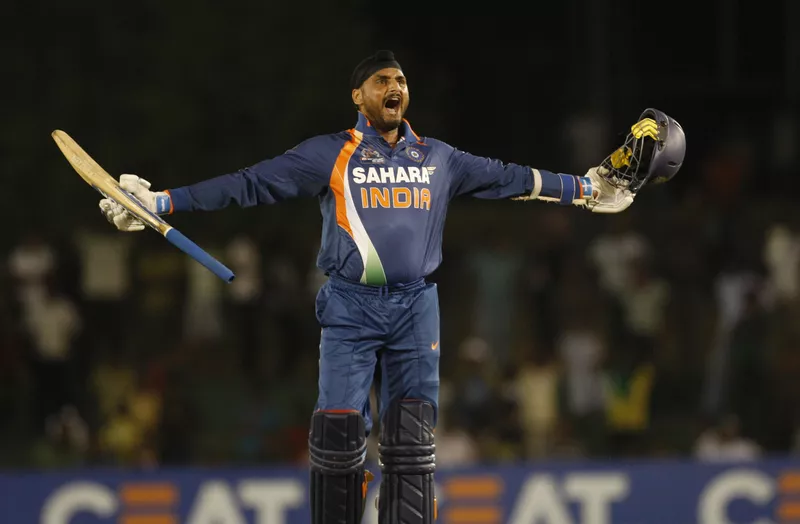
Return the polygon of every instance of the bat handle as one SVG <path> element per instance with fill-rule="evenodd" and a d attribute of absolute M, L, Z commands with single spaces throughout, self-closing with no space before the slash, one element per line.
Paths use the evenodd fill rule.
<path fill-rule="evenodd" d="M 217 276 L 229 284 L 234 278 L 234 273 L 224 265 L 177 230 L 172 228 L 164 235 L 168 241 L 204 266 Z"/>

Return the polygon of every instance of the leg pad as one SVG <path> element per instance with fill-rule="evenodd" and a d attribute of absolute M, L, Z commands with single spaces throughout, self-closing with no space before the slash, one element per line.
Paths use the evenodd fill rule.
<path fill-rule="evenodd" d="M 436 503 L 434 493 L 435 450 L 433 428 L 434 426 L 434 409 L 431 403 L 417 400 L 403 400 L 388 407 L 381 425 L 379 453 L 382 474 L 379 499 L 379 519 L 382 524 L 433 524 L 436 514 Z"/>
<path fill-rule="evenodd" d="M 312 417 L 309 439 L 311 519 L 312 524 L 360 524 L 364 510 L 366 477 L 364 466 L 366 455 L 366 437 L 364 420 L 359 411 L 317 411 Z"/>

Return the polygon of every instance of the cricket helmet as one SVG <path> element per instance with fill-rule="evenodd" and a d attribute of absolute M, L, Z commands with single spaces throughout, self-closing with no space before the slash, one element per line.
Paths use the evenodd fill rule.
<path fill-rule="evenodd" d="M 606 158 L 601 164 L 604 169 L 599 170 L 603 177 L 615 187 L 628 189 L 634 194 L 647 184 L 660 184 L 668 181 L 676 175 L 684 160 L 686 145 L 684 131 L 678 122 L 661 111 L 653 108 L 648 108 L 641 114 L 637 123 L 633 125 L 623 145 Z"/>

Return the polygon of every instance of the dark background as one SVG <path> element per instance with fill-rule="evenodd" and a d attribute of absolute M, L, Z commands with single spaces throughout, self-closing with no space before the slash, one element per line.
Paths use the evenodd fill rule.
<path fill-rule="evenodd" d="M 679 3 L 596 0 L 487 4 L 343 1 L 339 2 L 14 2 L 3 4 L 0 38 L 0 165 L 5 199 L 0 207 L 2 270 L 0 410 L 4 465 L 51 467 L 67 464 L 242 463 L 302 461 L 307 420 L 315 398 L 318 329 L 314 322 L 313 298 L 321 276 L 313 270 L 321 220 L 315 200 L 297 201 L 271 207 L 172 217 L 170 222 L 231 265 L 254 263 L 255 298 L 241 299 L 195 271 L 192 263 L 151 232 L 127 236 L 112 230 L 97 210 L 97 197 L 74 173 L 48 135 L 57 128 L 67 131 L 110 173 L 138 173 L 159 189 L 189 184 L 273 157 L 311 136 L 347 129 L 356 123 L 347 83 L 355 63 L 378 49 L 393 49 L 409 80 L 411 104 L 407 117 L 418 134 L 440 139 L 471 153 L 578 175 L 610 153 L 645 107 L 658 107 L 683 124 L 688 144 L 684 167 L 670 184 L 646 189 L 625 214 L 612 218 L 546 204 L 460 200 L 453 203 L 445 234 L 445 262 L 433 276 L 442 296 L 443 429 L 474 448 L 480 461 L 535 459 L 573 452 L 585 456 L 684 456 L 695 453 L 703 436 L 722 444 L 743 439 L 765 453 L 792 454 L 800 393 L 793 384 L 798 349 L 796 276 L 798 108 L 800 89 L 800 6 L 795 2 L 718 1 Z M 641 421 L 629 427 L 614 417 L 612 396 L 587 411 L 570 404 L 570 387 L 589 376 L 624 396 L 638 379 L 646 382 Z M 114 245 L 124 235 L 126 242 L 121 292 L 105 297 L 89 290 L 87 272 L 105 270 L 87 261 L 87 246 Z M 577 374 L 565 340 L 578 331 L 596 343 L 590 375 Z M 605 290 L 601 276 L 624 263 L 625 289 Z M 237 263 L 227 249 L 239 238 L 248 238 L 256 252 Z M 43 333 L 56 330 L 62 350 L 57 358 L 43 357 Z M 600 263 L 591 253 L 598 242 L 623 258 Z M 631 311 L 652 308 L 643 328 L 630 318 Z"/>

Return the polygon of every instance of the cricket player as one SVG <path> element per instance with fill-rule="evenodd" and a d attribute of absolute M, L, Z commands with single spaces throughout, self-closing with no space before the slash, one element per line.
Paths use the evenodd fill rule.
<path fill-rule="evenodd" d="M 435 466 L 434 430 L 437 419 L 440 351 L 439 308 L 436 286 L 424 280 L 441 262 L 442 232 L 449 203 L 462 194 L 484 199 L 540 200 L 581 207 L 597 213 L 618 213 L 631 206 L 637 189 L 652 176 L 664 181 L 675 175 L 683 159 L 683 132 L 674 120 L 653 109 L 623 146 L 601 164 L 580 177 L 474 156 L 433 138 L 418 135 L 403 117 L 409 106 L 409 87 L 402 68 L 391 51 L 380 51 L 360 62 L 351 75 L 351 101 L 359 109 L 353 129 L 312 137 L 279 156 L 228 174 L 183 187 L 153 192 L 148 181 L 133 175 L 121 175 L 120 184 L 156 214 L 218 210 L 234 204 L 244 207 L 277 203 L 291 198 L 318 197 L 324 222 L 318 265 L 329 277 L 316 296 L 316 315 L 321 327 L 318 400 L 309 425 L 311 524 L 358 524 L 362 517 L 369 473 L 365 470 L 366 438 L 372 426 L 369 395 L 377 365 L 379 369 L 379 461 L 382 474 L 379 495 L 379 519 L 382 524 L 431 524 L 437 516 L 433 477 Z M 122 231 L 141 231 L 143 224 L 114 202 L 105 198 L 99 205 L 109 221 Z"/>

